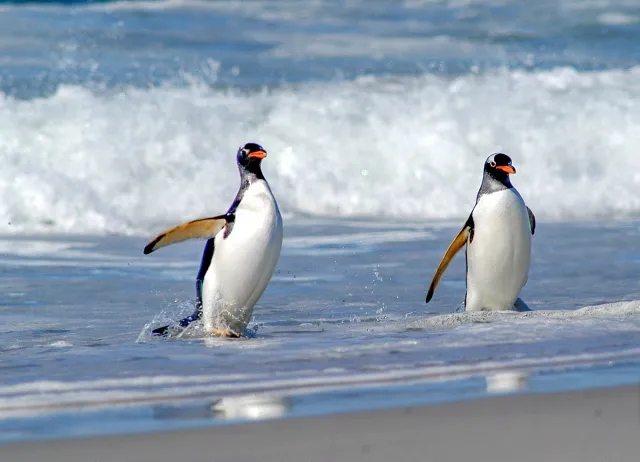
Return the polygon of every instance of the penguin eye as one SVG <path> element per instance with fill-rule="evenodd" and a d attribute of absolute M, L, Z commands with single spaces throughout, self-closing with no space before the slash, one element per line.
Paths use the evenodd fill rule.
<path fill-rule="evenodd" d="M 495 168 L 497 164 L 496 163 L 495 161 L 491 161 L 490 164 L 491 167 L 494 168 Z"/>

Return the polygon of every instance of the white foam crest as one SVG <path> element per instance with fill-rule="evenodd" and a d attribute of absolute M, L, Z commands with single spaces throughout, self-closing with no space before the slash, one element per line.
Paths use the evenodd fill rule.
<path fill-rule="evenodd" d="M 606 12 L 608 13 L 603 13 L 598 17 L 599 21 L 603 24 L 610 25 L 623 25 L 634 24 L 640 22 L 640 15 L 628 14 L 616 12 Z"/>
<path fill-rule="evenodd" d="M 504 311 L 476 311 L 439 315 L 412 322 L 409 328 L 430 329 L 442 329 L 455 327 L 468 324 L 510 322 L 529 322 L 538 323 L 542 321 L 547 324 L 554 323 L 570 323 L 597 318 L 617 318 L 635 315 L 640 315 L 640 301 L 626 301 L 594 306 L 589 306 L 574 310 L 539 310 L 526 312 Z"/>
<path fill-rule="evenodd" d="M 180 221 L 223 213 L 234 198 L 239 182 L 235 164 L 235 150 L 247 140 L 262 143 L 270 153 L 264 164 L 265 173 L 284 212 L 347 217 L 380 216 L 424 219 L 464 219 L 473 205 L 485 157 L 495 151 L 510 153 L 519 172 L 512 180 L 538 217 L 552 219 L 637 215 L 640 209 L 640 66 L 633 69 L 583 73 L 564 68 L 541 72 L 506 71 L 446 78 L 429 75 L 401 78 L 360 78 L 354 81 L 319 83 L 254 92 L 213 89 L 198 80 L 183 88 L 170 85 L 147 89 L 126 88 L 118 91 L 93 91 L 79 86 L 63 86 L 51 97 L 26 101 L 0 95 L 0 232 L 49 229 L 66 232 L 93 232 L 148 233 Z"/>

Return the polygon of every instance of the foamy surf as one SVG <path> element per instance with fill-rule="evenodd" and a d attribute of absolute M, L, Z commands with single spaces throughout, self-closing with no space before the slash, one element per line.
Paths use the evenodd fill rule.
<path fill-rule="evenodd" d="M 167 84 L 149 89 L 129 88 L 99 91 L 63 84 L 53 96 L 25 101 L 0 94 L 0 192 L 5 199 L 0 205 L 0 233 L 35 231 L 148 234 L 176 222 L 225 212 L 239 186 L 234 157 L 238 145 L 250 140 L 260 141 L 270 153 L 263 167 L 283 211 L 288 214 L 349 217 L 375 216 L 424 220 L 463 219 L 472 207 L 484 160 L 489 153 L 503 150 L 512 156 L 518 172 L 513 181 L 540 219 L 637 216 L 640 206 L 640 164 L 635 148 L 640 142 L 640 105 L 634 103 L 640 94 L 640 67 L 635 69 L 582 72 L 566 68 L 543 71 L 497 71 L 446 78 L 426 74 L 418 77 L 360 78 L 350 81 L 305 84 L 255 92 L 215 89 L 196 79 L 187 88 Z"/>
<path fill-rule="evenodd" d="M 640 315 L 640 301 L 626 301 L 594 306 L 589 306 L 574 310 L 538 310 L 526 312 L 504 311 L 476 311 L 438 315 L 415 321 L 409 324 L 408 329 L 447 329 L 469 324 L 489 324 L 493 323 L 526 321 L 552 323 L 563 323 L 602 318 L 621 318 Z"/>

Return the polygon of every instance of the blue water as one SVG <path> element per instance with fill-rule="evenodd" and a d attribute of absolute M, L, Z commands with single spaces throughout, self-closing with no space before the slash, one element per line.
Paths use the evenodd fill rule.
<path fill-rule="evenodd" d="M 177 1 L 139 2 L 15 2 L 0 5 L 0 441 L 173 428 L 474 398 L 502 392 L 539 392 L 640 382 L 640 284 L 639 280 L 640 144 L 640 6 L 634 1 L 322 1 L 307 4 L 285 1 Z M 225 211 L 239 186 L 234 160 L 236 147 L 250 140 L 262 143 L 270 153 L 263 168 L 285 217 L 285 242 L 276 274 L 255 311 L 250 339 L 151 339 L 149 330 L 193 311 L 194 280 L 203 243 L 190 242 L 143 257 L 145 241 L 168 225 Z M 454 313 L 464 297 L 464 258 L 458 257 L 447 272 L 432 303 L 424 305 L 424 290 L 443 252 L 472 208 L 485 156 L 500 149 L 511 155 L 519 172 L 512 180 L 538 218 L 530 277 L 522 296 L 536 314 L 479 318 Z"/>
<path fill-rule="evenodd" d="M 180 81 L 185 73 L 207 79 L 211 77 L 207 59 L 218 63 L 214 85 L 225 87 L 258 88 L 320 80 L 351 79 L 363 75 L 457 75 L 497 68 L 520 69 L 550 69 L 565 65 L 581 70 L 627 69 L 637 65 L 640 53 L 634 42 L 640 32 L 639 7 L 634 1 L 609 1 L 596 5 L 578 0 L 434 2 L 362 0 L 347 2 L 325 0 L 305 5 L 289 1 L 173 1 L 142 2 L 88 2 L 89 6 L 67 6 L 83 2 L 41 2 L 19 2 L 22 6 L 7 8 L 0 19 L 3 41 L 3 92 L 23 96 L 52 92 L 61 83 L 146 86 L 148 82 Z"/>

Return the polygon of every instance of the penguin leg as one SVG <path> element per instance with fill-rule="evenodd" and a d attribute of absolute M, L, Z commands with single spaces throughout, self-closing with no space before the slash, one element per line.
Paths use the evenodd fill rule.
<path fill-rule="evenodd" d="M 205 276 L 211 264 L 215 248 L 215 239 L 209 239 L 206 244 L 203 254 L 199 271 L 196 280 L 196 296 L 195 311 L 193 315 L 195 319 L 199 319 L 202 316 L 203 306 L 202 290 Z"/>
<path fill-rule="evenodd" d="M 514 307 L 515 311 L 520 312 L 525 312 L 532 311 L 528 306 L 522 299 L 518 297 L 514 303 Z"/>
<path fill-rule="evenodd" d="M 238 338 L 241 336 L 240 335 L 230 330 L 225 330 L 213 329 L 208 333 L 212 336 L 219 337 Z"/>
<path fill-rule="evenodd" d="M 462 229 L 450 244 L 443 257 L 434 275 L 427 294 L 426 303 L 429 303 L 433 296 L 439 281 L 444 273 L 450 262 L 458 251 L 465 245 L 470 235 L 472 236 L 473 230 L 473 220 L 471 215 Z"/>
<path fill-rule="evenodd" d="M 214 237 L 219 231 L 223 229 L 228 222 L 233 221 L 233 215 L 222 215 L 215 217 L 200 219 L 178 225 L 158 235 L 147 244 L 144 249 L 144 255 L 148 254 L 160 248 L 189 239 L 209 239 Z"/>

